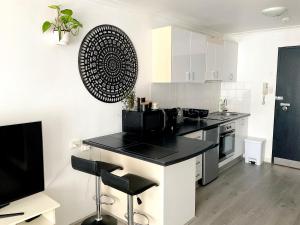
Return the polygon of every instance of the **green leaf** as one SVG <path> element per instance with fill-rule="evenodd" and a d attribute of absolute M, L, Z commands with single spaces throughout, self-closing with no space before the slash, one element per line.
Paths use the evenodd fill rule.
<path fill-rule="evenodd" d="M 80 27 L 84 27 L 82 25 L 78 20 L 74 19 L 73 18 L 74 24 L 75 24 L 79 26 Z"/>
<path fill-rule="evenodd" d="M 52 9 L 60 10 L 60 5 L 49 5 L 48 7 Z"/>
<path fill-rule="evenodd" d="M 52 25 L 49 21 L 45 21 L 42 26 L 42 29 L 43 33 L 49 30 Z"/>
<path fill-rule="evenodd" d="M 60 11 L 62 12 L 61 13 L 65 15 L 72 16 L 73 15 L 73 11 L 70 9 L 65 9 Z"/>
<path fill-rule="evenodd" d="M 68 15 L 62 15 L 60 18 L 61 21 L 65 24 L 66 24 L 72 21 L 72 17 Z"/>

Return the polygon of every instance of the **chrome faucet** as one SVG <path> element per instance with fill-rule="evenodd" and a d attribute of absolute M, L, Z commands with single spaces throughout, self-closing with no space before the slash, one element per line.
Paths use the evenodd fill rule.
<path fill-rule="evenodd" d="M 226 98 L 225 97 L 221 104 L 221 108 L 220 106 L 222 112 L 227 112 L 228 111 L 227 106 L 228 106 L 228 102 Z"/>

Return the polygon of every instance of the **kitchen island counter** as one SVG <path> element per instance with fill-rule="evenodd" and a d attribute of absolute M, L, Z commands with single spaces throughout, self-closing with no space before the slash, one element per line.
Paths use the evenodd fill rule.
<path fill-rule="evenodd" d="M 214 148 L 217 145 L 210 142 L 197 140 L 174 135 L 169 134 L 151 135 L 142 136 L 130 133 L 121 132 L 114 134 L 90 139 L 82 141 L 84 144 L 110 151 L 135 158 L 163 166 L 167 166 L 175 164 L 192 158 L 204 153 L 210 149 Z"/>
<path fill-rule="evenodd" d="M 229 118 L 223 121 L 206 119 L 200 120 L 187 119 L 181 124 L 171 131 L 154 135 L 147 135 L 127 133 L 123 132 L 89 139 L 83 141 L 84 144 L 91 146 L 91 150 L 86 152 L 88 160 L 92 157 L 98 160 L 111 163 L 122 166 L 124 170 L 113 172 L 120 176 L 130 173 L 138 175 L 153 181 L 159 185 L 148 190 L 140 195 L 143 201 L 143 205 L 134 204 L 134 208 L 138 211 L 147 214 L 149 217 L 151 225 L 180 225 L 189 224 L 195 216 L 195 198 L 197 162 L 196 157 L 215 147 L 215 143 L 183 137 L 183 135 L 202 130 L 214 128 L 221 124 L 249 116 L 249 114 L 239 114 L 233 118 Z M 113 205 L 103 205 L 104 209 L 123 221 L 126 210 L 126 195 L 107 186 L 103 186 L 104 194 L 115 196 L 118 201 Z"/>

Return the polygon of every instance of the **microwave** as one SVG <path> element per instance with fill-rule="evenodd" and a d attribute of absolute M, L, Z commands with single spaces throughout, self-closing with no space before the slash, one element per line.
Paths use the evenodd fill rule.
<path fill-rule="evenodd" d="M 162 110 L 142 111 L 144 112 L 136 111 L 131 111 L 123 110 L 122 113 L 122 130 L 123 132 L 144 133 L 159 132 L 163 131 L 163 130 L 165 126 L 165 118 L 164 113 Z"/>

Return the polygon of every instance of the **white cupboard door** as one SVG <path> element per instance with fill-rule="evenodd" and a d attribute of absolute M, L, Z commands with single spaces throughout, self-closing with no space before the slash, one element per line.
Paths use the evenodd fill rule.
<path fill-rule="evenodd" d="M 231 82 L 235 82 L 237 79 L 237 68 L 238 50 L 238 44 L 234 42 L 230 41 L 225 41 L 224 44 L 224 57 L 223 72 L 224 74 L 223 81 Z"/>
<path fill-rule="evenodd" d="M 223 62 L 224 56 L 223 58 L 224 52 L 224 50 L 223 43 L 216 43 L 215 46 L 215 68 L 217 79 L 215 80 L 222 80 L 223 76 Z"/>
<path fill-rule="evenodd" d="M 191 56 L 191 65 L 190 69 L 191 73 L 191 80 L 194 82 L 203 82 L 205 81 L 206 63 L 206 36 L 203 35 L 199 33 L 196 33 L 192 32 L 191 35 L 191 48 L 190 52 Z"/>
<path fill-rule="evenodd" d="M 206 48 L 207 46 L 206 53 L 206 75 L 205 79 L 208 80 L 216 80 L 217 78 L 217 76 L 215 66 L 215 60 L 216 62 L 215 55 L 215 44 L 211 42 L 207 42 Z"/>
<path fill-rule="evenodd" d="M 208 41 L 207 44 L 207 48 L 206 53 L 207 57 L 206 70 L 206 80 L 222 80 L 223 70 L 223 42 L 219 41 Z"/>
<path fill-rule="evenodd" d="M 174 27 L 172 30 L 172 82 L 187 82 L 191 80 L 190 65 L 190 42 L 191 32 L 189 31 Z"/>
<path fill-rule="evenodd" d="M 196 159 L 196 172 L 195 177 L 196 175 L 196 181 L 200 180 L 202 178 L 203 174 L 202 168 L 203 166 L 203 162 L 202 155 L 199 155 Z"/>
<path fill-rule="evenodd" d="M 243 119 L 236 120 L 236 127 L 235 125 L 236 130 L 235 132 L 236 136 L 235 141 L 235 155 L 238 156 L 242 156 L 244 153 L 244 141 L 245 139 L 248 135 L 248 118 L 241 118 Z"/>

